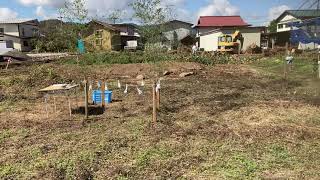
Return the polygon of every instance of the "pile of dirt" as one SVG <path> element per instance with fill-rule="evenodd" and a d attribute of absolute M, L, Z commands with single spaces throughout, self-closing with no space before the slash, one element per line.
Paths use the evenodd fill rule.
<path fill-rule="evenodd" d="M 258 46 L 254 43 L 252 44 L 248 47 L 247 46 L 247 51 L 246 49 L 245 54 L 258 54 L 262 53 L 262 51 L 261 47 Z"/>

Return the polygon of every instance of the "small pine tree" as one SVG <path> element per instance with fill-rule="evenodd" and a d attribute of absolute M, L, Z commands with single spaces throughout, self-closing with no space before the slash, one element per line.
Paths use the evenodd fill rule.
<path fill-rule="evenodd" d="M 173 39 L 172 46 L 173 50 L 177 50 L 179 46 L 179 44 L 178 35 L 176 31 L 174 31 L 173 34 Z"/>

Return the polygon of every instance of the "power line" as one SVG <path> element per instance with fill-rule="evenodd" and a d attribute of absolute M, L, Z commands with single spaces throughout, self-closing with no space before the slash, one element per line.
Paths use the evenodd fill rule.
<path fill-rule="evenodd" d="M 319 10 L 320 8 L 320 0 L 303 0 L 301 4 L 298 9 L 300 10 L 305 9 L 315 9 Z"/>

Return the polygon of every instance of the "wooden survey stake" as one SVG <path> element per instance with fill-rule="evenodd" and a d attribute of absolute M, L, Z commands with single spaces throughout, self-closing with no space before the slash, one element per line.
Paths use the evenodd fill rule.
<path fill-rule="evenodd" d="M 102 101 L 101 100 L 102 108 L 105 108 L 105 81 L 102 81 L 101 88 L 101 99 Z"/>
<path fill-rule="evenodd" d="M 53 96 L 54 104 L 54 113 L 57 113 L 57 107 L 56 102 L 56 98 L 57 97 Z"/>
<path fill-rule="evenodd" d="M 158 111 L 160 108 L 160 88 L 158 88 L 157 90 L 156 88 L 156 92 L 157 106 Z"/>
<path fill-rule="evenodd" d="M 68 101 L 69 111 L 70 119 L 72 116 L 72 112 L 71 99 L 69 94 L 68 96 Z"/>
<path fill-rule="evenodd" d="M 156 84 L 154 81 L 153 83 L 152 87 L 153 86 L 152 90 L 153 98 L 153 122 L 156 123 L 157 121 L 157 108 L 156 93 Z"/>
<path fill-rule="evenodd" d="M 87 120 L 88 118 L 88 98 L 89 100 L 88 93 L 88 82 L 86 79 L 84 82 L 85 89 L 84 87 L 85 95 L 85 116 Z"/>
<path fill-rule="evenodd" d="M 49 118 L 48 105 L 48 101 L 47 103 L 48 99 L 47 101 L 48 95 L 47 93 L 45 96 L 45 106 L 46 114 L 47 118 Z"/>
<path fill-rule="evenodd" d="M 289 56 L 288 49 L 288 43 L 287 41 L 285 46 L 286 48 L 284 62 L 284 79 L 287 79 L 288 69 L 288 65 L 287 61 L 286 56 Z"/>

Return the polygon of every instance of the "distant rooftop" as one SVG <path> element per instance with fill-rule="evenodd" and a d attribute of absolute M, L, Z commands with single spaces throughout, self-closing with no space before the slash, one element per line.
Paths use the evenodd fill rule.
<path fill-rule="evenodd" d="M 286 14 L 289 14 L 295 17 L 295 18 L 304 19 L 308 19 L 313 18 L 320 17 L 320 10 L 313 9 L 315 10 L 288 10 L 281 14 L 277 20 L 278 20 Z"/>
<path fill-rule="evenodd" d="M 92 20 L 91 22 L 102 25 L 103 26 L 108 29 L 115 31 L 119 31 L 120 30 L 116 27 L 112 25 L 105 22 L 104 22 L 97 20 Z"/>
<path fill-rule="evenodd" d="M 245 22 L 240 16 L 200 16 L 198 23 L 196 26 L 197 27 L 242 27 L 251 26 Z"/>
<path fill-rule="evenodd" d="M 35 23 L 39 21 L 35 19 L 7 19 L 5 20 L 0 20 L 0 24 L 19 24 L 28 22 Z"/>

